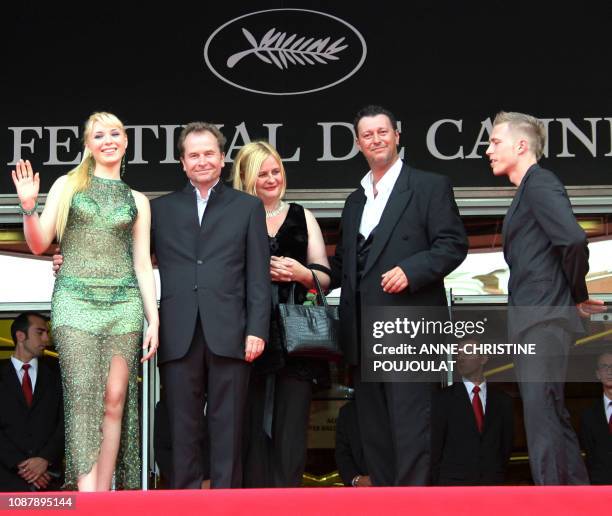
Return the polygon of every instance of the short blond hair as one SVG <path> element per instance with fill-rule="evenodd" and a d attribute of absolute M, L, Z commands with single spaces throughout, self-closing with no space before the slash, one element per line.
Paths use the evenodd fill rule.
<path fill-rule="evenodd" d="M 544 149 L 546 142 L 546 129 L 543 123 L 535 117 L 527 114 L 516 112 L 507 112 L 501 111 L 496 116 L 493 122 L 493 126 L 505 123 L 507 123 L 512 131 L 516 131 L 525 136 L 529 144 L 529 148 L 534 154 L 538 162 L 543 155 Z"/>
<path fill-rule="evenodd" d="M 263 162 L 271 156 L 278 162 L 283 182 L 280 198 L 284 197 L 286 189 L 286 174 L 282 160 L 276 149 L 269 143 L 265 141 L 254 141 L 242 147 L 235 158 L 232 170 L 232 180 L 234 188 L 248 193 L 257 197 L 256 186 L 257 179 Z"/>

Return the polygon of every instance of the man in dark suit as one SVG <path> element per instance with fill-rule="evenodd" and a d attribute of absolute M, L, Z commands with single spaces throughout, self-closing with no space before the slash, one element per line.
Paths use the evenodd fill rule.
<path fill-rule="evenodd" d="M 332 260 L 333 287 L 341 285 L 340 313 L 341 325 L 340 333 L 345 358 L 350 365 L 360 365 L 360 327 L 363 312 L 370 306 L 446 306 L 443 278 L 462 262 L 467 252 L 468 242 L 447 177 L 420 171 L 404 164 L 398 155 L 399 133 L 394 115 L 380 106 L 369 106 L 358 113 L 354 125 L 358 145 L 371 169 L 362 180 L 361 187 L 347 198 L 341 220 L 342 233 Z M 360 372 L 357 367 L 355 382 L 356 404 L 367 467 L 374 485 L 427 485 L 430 477 L 430 418 L 431 384 L 409 382 L 390 383 L 360 381 Z"/>
<path fill-rule="evenodd" d="M 241 451 L 243 423 L 250 364 L 263 350 L 269 327 L 271 298 L 269 271 L 269 253 L 263 205 L 258 198 L 226 187 L 219 180 L 224 161 L 224 136 L 214 125 L 201 122 L 187 124 L 179 138 L 178 145 L 181 163 L 189 181 L 183 190 L 155 199 L 152 203 L 152 241 L 157 259 L 161 280 L 159 364 L 162 384 L 166 392 L 172 445 L 172 468 L 170 484 L 173 488 L 201 488 L 202 468 L 200 459 L 201 413 L 206 394 L 208 402 L 207 412 L 211 445 L 211 487 L 216 488 L 240 487 L 242 478 Z"/>
<path fill-rule="evenodd" d="M 14 356 L 0 365 L 0 491 L 59 490 L 64 444 L 63 399 L 59 372 L 40 359 L 48 342 L 47 319 L 36 312 L 26 312 L 16 318 L 11 327 L 11 333 L 15 348 Z"/>
<path fill-rule="evenodd" d="M 513 438 L 513 422 L 512 401 L 510 397 L 485 381 L 484 372 L 487 357 L 474 352 L 470 345 L 476 341 L 465 341 L 459 349 L 456 367 L 462 379 L 434 395 L 432 414 L 432 473 L 434 485 L 499 485 L 504 483 L 508 461 L 512 450 Z"/>
<path fill-rule="evenodd" d="M 587 484 L 588 477 L 564 401 L 564 387 L 568 350 L 576 334 L 583 331 L 579 316 L 602 310 L 601 301 L 589 300 L 585 279 L 588 268 L 588 252 L 586 235 L 575 219 L 570 202 L 562 184 L 554 174 L 538 165 L 545 145 L 546 131 L 542 123 L 530 115 L 500 112 L 495 118 L 487 153 L 494 176 L 506 175 L 518 188 L 504 221 L 502 231 L 504 255 L 510 269 L 508 289 L 508 335 L 511 343 L 535 343 L 536 355 L 519 355 L 514 362 L 521 393 L 532 477 L 537 485 Z"/>
<path fill-rule="evenodd" d="M 367 472 L 356 409 L 354 401 L 349 401 L 342 406 L 339 411 L 336 423 L 335 454 L 335 459 L 341 479 L 346 486 L 359 487 L 372 487 L 371 480 Z"/>
<path fill-rule="evenodd" d="M 606 351 L 598 356 L 596 375 L 603 387 L 603 401 L 599 397 L 593 405 L 586 409 L 582 415 L 580 431 L 582 444 L 586 454 L 586 463 L 591 484 L 612 485 L 612 351 Z"/>

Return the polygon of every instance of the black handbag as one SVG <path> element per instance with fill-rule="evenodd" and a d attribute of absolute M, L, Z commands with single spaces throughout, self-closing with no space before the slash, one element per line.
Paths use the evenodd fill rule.
<path fill-rule="evenodd" d="M 288 355 L 294 357 L 325 358 L 329 360 L 338 360 L 343 356 L 339 344 L 339 324 L 338 307 L 330 306 L 322 292 L 317 276 L 312 271 L 314 283 L 316 287 L 319 305 L 307 305 L 295 304 L 295 283 L 292 284 L 288 301 L 278 305 L 280 331 L 284 346 Z"/>

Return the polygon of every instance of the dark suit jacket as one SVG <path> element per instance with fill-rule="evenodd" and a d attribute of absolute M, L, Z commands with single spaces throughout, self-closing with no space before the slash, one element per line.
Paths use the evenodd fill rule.
<path fill-rule="evenodd" d="M 511 397 L 487 384 L 487 397 L 483 430 L 482 434 L 478 432 L 473 410 L 464 382 L 460 381 L 435 394 L 432 409 L 432 475 L 434 485 L 472 485 L 503 484 L 508 461 L 512 450 L 513 438 L 513 415 Z"/>
<path fill-rule="evenodd" d="M 443 306 L 447 304 L 443 281 L 445 276 L 457 267 L 467 255 L 468 243 L 464 227 L 460 218 L 449 181 L 446 177 L 418 170 L 404 164 L 380 220 L 363 272 L 359 287 L 362 307 L 371 306 Z M 347 198 L 341 220 L 342 233 L 334 256 L 331 260 L 332 272 L 332 288 L 342 285 L 339 310 L 341 323 L 340 334 L 346 361 L 354 365 L 359 363 L 360 349 L 356 293 L 357 285 L 357 239 L 362 214 L 366 199 L 363 189 L 359 188 Z M 399 294 L 386 294 L 381 287 L 381 275 L 396 266 L 400 266 L 410 282 L 409 287 Z"/>
<path fill-rule="evenodd" d="M 509 335 L 517 336 L 530 327 L 540 322 L 558 320 L 568 331 L 578 333 L 584 331 L 574 305 L 587 299 L 588 295 L 585 279 L 588 269 L 588 252 L 586 235 L 575 219 L 567 194 L 560 180 L 552 173 L 536 164 L 529 169 L 522 181 L 504 220 L 503 229 L 504 256 L 510 268 L 510 278 L 508 287 L 510 307 L 543 307 L 537 310 L 529 309 L 514 309 L 509 312 Z"/>
<path fill-rule="evenodd" d="M 367 475 L 368 473 L 364 455 L 356 410 L 355 401 L 350 401 L 339 409 L 336 426 L 335 458 L 339 473 L 345 486 L 352 486 L 352 481 L 356 475 Z"/>
<path fill-rule="evenodd" d="M 41 457 L 49 461 L 51 468 L 61 472 L 64 447 L 64 422 L 62 388 L 58 371 L 39 359 L 39 365 L 31 408 L 27 406 L 17 374 L 10 359 L 0 363 L 0 491 L 29 491 L 31 486 L 18 475 L 16 468 L 19 463 L 31 457 Z"/>
<path fill-rule="evenodd" d="M 589 475 L 592 484 L 599 484 L 612 485 L 612 435 L 609 431 L 608 421 L 606 419 L 602 397 L 599 397 L 593 405 L 586 409 L 582 415 L 581 422 L 581 430 L 580 434 L 582 445 L 586 453 L 586 462 Z"/>
<path fill-rule="evenodd" d="M 219 182 L 211 192 L 201 227 L 198 222 L 196 192 L 190 183 L 181 191 L 152 200 L 152 244 L 157 258 L 161 281 L 160 322 L 160 345 L 158 356 L 159 364 L 184 357 L 191 343 L 199 311 L 201 317 L 204 336 L 212 352 L 219 356 L 244 359 L 244 340 L 247 334 L 268 340 L 271 299 L 269 268 L 269 251 L 263 206 L 259 198 L 231 189 Z"/>

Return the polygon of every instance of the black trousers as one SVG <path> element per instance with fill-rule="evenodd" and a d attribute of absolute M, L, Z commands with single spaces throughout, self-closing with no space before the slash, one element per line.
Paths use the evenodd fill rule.
<path fill-rule="evenodd" d="M 527 438 L 530 466 L 533 480 L 536 485 L 566 485 L 589 484 L 587 471 L 581 456 L 577 437 L 571 423 L 569 414 L 565 406 L 564 393 L 564 381 L 567 369 L 568 351 L 574 337 L 560 326 L 553 323 L 544 323 L 531 328 L 519 338 L 510 342 L 536 343 L 536 355 L 520 355 L 515 358 L 515 368 L 523 404 L 524 421 Z"/>
<path fill-rule="evenodd" d="M 274 386 L 274 410 L 271 439 L 265 432 L 263 426 L 267 376 L 252 376 L 250 383 L 247 412 L 248 416 L 245 444 L 244 487 L 297 487 L 301 486 L 306 459 L 307 443 L 307 432 L 310 404 L 312 397 L 312 381 L 292 377 L 282 370 L 271 375 Z"/>
<path fill-rule="evenodd" d="M 354 368 L 355 401 L 365 460 L 372 484 L 376 486 L 425 486 L 431 484 L 431 404 L 434 385 L 428 382 L 365 382 L 361 380 L 360 365 Z M 358 338 L 361 343 L 361 295 L 358 288 L 356 298 L 358 320 Z"/>
<path fill-rule="evenodd" d="M 365 459 L 372 483 L 376 486 L 422 486 L 430 484 L 431 468 L 431 400 L 434 384 L 423 382 L 361 382 L 359 371 L 355 373 L 355 400 Z"/>
<path fill-rule="evenodd" d="M 170 487 L 176 489 L 199 489 L 203 478 L 200 447 L 200 442 L 202 419 L 201 414 L 206 394 L 207 402 L 207 415 L 210 439 L 210 476 L 212 488 L 233 488 L 242 486 L 242 470 L 241 451 L 244 414 L 251 365 L 243 360 L 218 356 L 212 353 L 206 344 L 198 318 L 192 342 L 187 354 L 180 359 L 162 364 L 160 370 L 162 385 L 166 392 L 172 449 L 171 458 Z"/>

